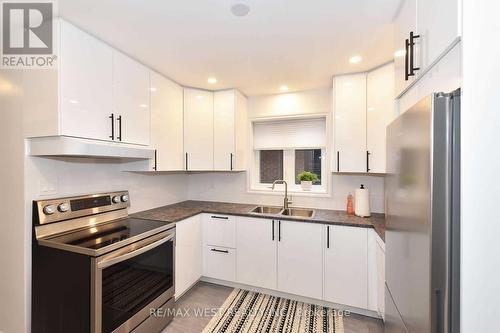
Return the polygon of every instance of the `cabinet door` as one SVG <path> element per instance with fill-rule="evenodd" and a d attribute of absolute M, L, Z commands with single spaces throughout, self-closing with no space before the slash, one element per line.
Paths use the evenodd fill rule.
<path fill-rule="evenodd" d="M 232 170 L 234 166 L 235 142 L 235 116 L 236 106 L 235 91 L 233 90 L 214 92 L 214 170 Z"/>
<path fill-rule="evenodd" d="M 322 246 L 323 234 L 323 226 L 309 223 L 281 221 L 278 224 L 278 290 L 284 292 L 319 299 L 322 297 L 323 252 Z"/>
<path fill-rule="evenodd" d="M 112 130 L 112 122 L 110 117 L 112 112 L 112 49 L 95 38 L 61 19 L 60 82 L 60 94 L 61 134 L 69 136 L 103 140 L 111 140 Z"/>
<path fill-rule="evenodd" d="M 395 117 L 395 102 L 393 93 L 394 89 L 394 64 L 389 64 L 368 73 L 367 78 L 367 136 L 368 164 L 369 172 L 376 173 L 386 173 L 386 127 Z"/>
<path fill-rule="evenodd" d="M 208 91 L 186 88 L 184 91 L 184 145 L 186 165 L 185 166 L 187 170 L 213 170 L 214 165 L 213 162 L 213 124 L 213 93 Z"/>
<path fill-rule="evenodd" d="M 381 245 L 377 243 L 376 251 L 377 269 L 377 300 L 378 312 L 381 316 L 385 318 L 385 294 L 384 296 L 385 290 L 385 249 Z"/>
<path fill-rule="evenodd" d="M 334 129 L 336 164 L 333 171 L 344 172 L 366 172 L 366 74 L 356 74 L 352 75 L 338 76 L 334 78 Z"/>
<path fill-rule="evenodd" d="M 368 239 L 367 229 L 361 228 L 341 226 L 323 226 L 329 236 L 325 252 L 324 263 L 325 270 L 324 279 L 324 300 L 327 301 L 351 306 L 366 309 L 367 305 L 368 291 L 367 292 L 368 276 L 367 247 Z"/>
<path fill-rule="evenodd" d="M 402 5 L 394 22 L 394 44 L 395 48 L 394 52 L 395 68 L 395 96 L 399 95 L 414 80 L 416 76 L 411 76 L 405 81 L 405 40 L 408 39 L 411 31 L 416 33 L 417 29 L 417 0 L 403 0 Z M 414 60 L 418 62 L 418 59 Z"/>
<path fill-rule="evenodd" d="M 422 60 L 421 65 L 422 69 L 426 68 L 444 52 L 460 34 L 459 9 L 459 5 L 460 1 L 456 0 L 418 0 L 418 33 L 420 36 L 420 42 L 421 47 L 420 54 Z"/>
<path fill-rule="evenodd" d="M 113 54 L 113 98 L 114 112 L 116 117 L 116 125 L 118 141 L 134 144 L 149 145 L 150 139 L 150 97 L 149 90 L 150 86 L 149 77 L 149 70 L 144 66 L 121 53 L 115 51 Z"/>
<path fill-rule="evenodd" d="M 154 72 L 150 72 L 151 86 L 151 144 L 152 148 L 156 149 L 156 161 L 154 161 L 153 170 L 156 165 L 156 171 L 183 170 L 184 166 L 183 139 L 183 88 L 179 85 L 164 77 Z"/>
<path fill-rule="evenodd" d="M 175 295 L 177 299 L 184 293 L 201 277 L 203 264 L 202 261 L 203 256 L 202 249 L 202 239 L 201 216 L 198 215 L 176 223 L 176 229 L 175 274 Z"/>
<path fill-rule="evenodd" d="M 270 289 L 276 289 L 277 247 L 276 243 L 277 237 L 276 228 L 277 222 L 270 220 L 255 218 L 251 218 L 237 217 L 237 278 L 239 283 Z"/>

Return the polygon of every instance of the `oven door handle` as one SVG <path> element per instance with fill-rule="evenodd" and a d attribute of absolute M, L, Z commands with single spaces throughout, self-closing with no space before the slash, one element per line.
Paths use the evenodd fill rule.
<path fill-rule="evenodd" d="M 107 259 L 102 260 L 97 263 L 97 269 L 103 269 L 107 267 L 111 266 L 115 264 L 129 259 L 139 255 L 157 247 L 174 238 L 175 234 L 171 234 L 159 240 L 149 244 L 140 248 L 119 256 Z"/>

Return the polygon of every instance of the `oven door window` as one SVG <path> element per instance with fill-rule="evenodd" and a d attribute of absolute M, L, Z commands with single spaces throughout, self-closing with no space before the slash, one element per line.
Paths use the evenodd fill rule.
<path fill-rule="evenodd" d="M 102 274 L 102 329 L 105 333 L 113 331 L 158 297 L 173 287 L 173 242 L 169 241 L 142 254 L 127 260 L 103 269 Z"/>

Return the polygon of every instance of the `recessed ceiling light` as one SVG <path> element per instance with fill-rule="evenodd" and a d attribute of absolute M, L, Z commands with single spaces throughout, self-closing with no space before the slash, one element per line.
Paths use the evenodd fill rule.
<path fill-rule="evenodd" d="M 210 78 L 206 81 L 210 84 L 214 84 L 217 83 L 217 79 L 213 77 Z"/>
<path fill-rule="evenodd" d="M 149 106 L 146 104 L 140 104 L 139 107 L 143 108 L 147 108 Z"/>
<path fill-rule="evenodd" d="M 197 95 L 196 98 L 199 99 L 203 99 L 203 95 Z"/>
<path fill-rule="evenodd" d="M 349 61 L 351 64 L 355 64 L 360 62 L 362 61 L 362 57 L 358 55 L 354 56 L 352 56 L 349 60 Z"/>
<path fill-rule="evenodd" d="M 289 86 L 283 85 L 279 87 L 280 91 L 284 92 L 288 91 L 289 88 L 287 87 Z"/>
<path fill-rule="evenodd" d="M 231 7 L 231 11 L 235 16 L 242 17 L 246 16 L 249 12 L 250 11 L 250 7 L 248 4 L 244 2 L 238 1 L 239 2 L 235 2 Z"/>
<path fill-rule="evenodd" d="M 152 92 L 156 92 L 157 90 L 157 88 L 153 87 L 151 87 L 150 90 Z"/>
<path fill-rule="evenodd" d="M 405 55 L 406 53 L 407 52 L 403 49 L 402 49 L 395 51 L 394 56 L 395 57 L 401 57 Z"/>

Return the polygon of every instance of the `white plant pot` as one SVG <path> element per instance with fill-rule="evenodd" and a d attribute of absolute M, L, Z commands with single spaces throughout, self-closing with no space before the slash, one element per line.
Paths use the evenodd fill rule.
<path fill-rule="evenodd" d="M 311 191 L 312 187 L 312 181 L 301 181 L 301 186 L 302 190 L 307 191 Z"/>

